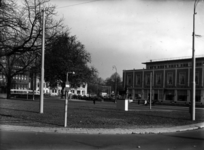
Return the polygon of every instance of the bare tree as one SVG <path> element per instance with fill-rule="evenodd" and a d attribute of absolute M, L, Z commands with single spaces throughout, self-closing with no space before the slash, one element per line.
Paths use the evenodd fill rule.
<path fill-rule="evenodd" d="M 48 0 L 25 0 L 22 6 L 17 5 L 14 0 L 2 0 L 0 10 L 0 33 L 1 31 L 0 38 L 0 56 L 1 60 L 0 62 L 1 72 L 6 76 L 7 82 L 7 98 L 11 97 L 10 96 L 10 91 L 12 80 L 12 78 L 16 75 L 27 71 L 33 66 L 36 59 L 38 57 L 41 55 L 41 45 L 42 29 L 41 25 L 42 19 L 42 14 L 41 12 L 43 8 L 46 14 L 45 18 L 46 22 L 46 46 L 48 46 L 53 38 L 64 28 L 62 24 L 62 20 L 56 21 L 54 19 L 55 11 L 55 7 L 50 5 Z"/>
<path fill-rule="evenodd" d="M 20 8 L 12 1 L 14 0 L 6 0 L 8 1 L 3 0 L 1 10 L 2 14 L 1 17 L 2 19 L 0 27 L 2 28 L 1 41 L 0 45 L 1 51 L 1 56 L 10 56 L 17 53 L 23 53 L 29 51 L 37 51 L 41 50 L 41 42 L 42 30 L 41 26 L 42 18 L 42 14 L 41 12 L 43 8 L 45 11 L 46 17 L 46 43 L 48 44 L 49 40 L 62 30 L 63 26 L 62 24 L 62 20 L 58 21 L 59 22 L 54 21 L 53 17 L 56 13 L 55 12 L 55 7 L 50 5 L 49 6 L 48 0 L 24 0 L 24 4 Z"/>

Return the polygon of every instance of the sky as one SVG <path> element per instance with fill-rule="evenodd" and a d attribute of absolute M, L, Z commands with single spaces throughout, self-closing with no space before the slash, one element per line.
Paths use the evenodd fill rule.
<path fill-rule="evenodd" d="M 101 78 L 105 79 L 109 77 L 117 71 L 122 78 L 122 70 L 137 69 L 141 69 L 146 67 L 141 63 L 153 60 L 186 57 L 192 57 L 192 43 L 193 21 L 193 9 L 194 1 L 190 0 L 98 0 L 94 1 L 88 0 L 50 0 L 50 3 L 56 6 L 56 10 L 58 14 L 57 18 L 64 17 L 64 23 L 70 30 L 71 35 L 76 35 L 78 40 L 85 45 L 85 50 L 91 54 L 91 65 L 97 69 Z M 196 25 L 195 24 L 196 34 L 202 35 L 202 37 L 195 40 L 195 53 L 197 56 L 204 55 L 204 1 L 201 0 L 196 7 L 197 14 L 195 19 Z M 116 69 L 112 69 L 114 65 Z"/>

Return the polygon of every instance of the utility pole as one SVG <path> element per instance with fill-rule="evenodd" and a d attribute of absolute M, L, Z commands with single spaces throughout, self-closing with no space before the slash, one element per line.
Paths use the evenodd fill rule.
<path fill-rule="evenodd" d="M 40 88 L 40 113 L 42 114 L 44 111 L 44 94 L 43 90 L 44 80 L 44 59 L 45 43 L 45 11 L 43 8 L 42 13 L 43 16 L 42 21 L 42 51 L 41 58 L 42 56 L 41 61 L 41 73 Z"/>
<path fill-rule="evenodd" d="M 197 14 L 196 11 L 196 7 L 199 1 L 200 0 L 195 0 L 194 5 L 193 20 L 193 26 L 192 41 L 192 89 L 191 96 L 192 94 L 191 101 L 191 106 L 190 110 L 191 116 L 192 121 L 195 121 L 195 105 L 196 89 L 195 77 L 196 71 L 196 66 L 195 51 L 195 15 Z"/>

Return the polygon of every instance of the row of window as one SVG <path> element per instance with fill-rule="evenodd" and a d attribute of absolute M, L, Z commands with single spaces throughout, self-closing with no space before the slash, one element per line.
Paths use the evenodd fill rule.
<path fill-rule="evenodd" d="M 85 91 L 83 91 L 77 90 L 75 93 L 75 90 L 71 90 L 72 93 L 75 94 L 81 95 L 85 95 Z"/>
<path fill-rule="evenodd" d="M 27 75 L 17 75 L 13 77 L 14 80 L 23 81 L 27 80 Z"/>
<path fill-rule="evenodd" d="M 26 84 L 14 84 L 13 86 L 12 84 L 12 89 L 23 89 L 24 90 L 28 89 L 28 85 Z"/>
<path fill-rule="evenodd" d="M 148 66 L 147 69 L 156 69 L 171 68 L 186 67 L 190 67 L 191 65 L 191 63 L 180 63 L 178 64 L 174 64 L 160 65 Z M 198 62 L 200 63 L 196 63 L 196 66 L 202 66 L 202 62 Z"/>
<path fill-rule="evenodd" d="M 150 77 L 150 72 L 149 74 L 145 74 L 144 81 L 145 85 L 148 86 L 150 85 L 150 82 L 154 81 L 155 85 L 160 86 L 163 84 L 163 74 L 161 73 L 156 73 L 154 79 Z M 178 85 L 183 86 L 187 84 L 188 80 L 187 78 L 188 74 L 185 72 L 179 72 L 178 75 L 178 82 L 177 80 Z M 169 86 L 173 86 L 174 84 L 175 77 L 174 76 L 174 72 L 167 72 L 166 77 L 166 84 Z M 135 85 L 137 86 L 141 86 L 142 84 L 142 74 L 140 73 L 141 74 L 136 74 L 135 77 Z M 131 75 L 127 75 L 127 85 L 132 85 L 133 81 L 133 76 Z M 198 72 L 196 72 L 195 81 L 197 85 L 200 83 L 200 73 Z"/>
<path fill-rule="evenodd" d="M 174 101 L 174 99 L 175 95 L 174 90 L 154 90 L 153 94 L 152 95 L 153 99 L 158 100 L 164 100 L 162 99 Z M 188 95 L 189 97 L 187 90 L 179 90 L 178 89 L 176 97 L 177 95 L 177 101 L 187 101 Z M 201 100 L 201 90 L 196 90 L 196 102 L 200 102 Z M 135 96 L 136 98 L 140 97 L 141 99 L 142 94 L 142 90 L 135 90 Z M 144 99 L 148 99 L 149 97 L 149 90 L 144 90 Z M 131 98 L 131 93 L 130 96 Z"/>
<path fill-rule="evenodd" d="M 12 78 L 15 80 L 27 80 L 27 76 L 25 75 L 17 75 Z M 0 80 L 4 80 L 5 79 L 5 75 L 0 74 Z"/>
<path fill-rule="evenodd" d="M 27 78 L 27 75 L 20 74 L 13 77 L 14 80 L 19 80 L 24 81 L 22 80 L 27 80 L 28 76 Z M 0 80 L 2 80 L 6 79 L 5 75 L 1 74 L 0 75 Z"/>

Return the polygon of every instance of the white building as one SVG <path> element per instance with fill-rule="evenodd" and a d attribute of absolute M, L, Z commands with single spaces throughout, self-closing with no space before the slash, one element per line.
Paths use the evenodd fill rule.
<path fill-rule="evenodd" d="M 43 90 L 44 94 L 47 94 L 53 96 L 57 96 L 61 95 L 61 92 L 62 88 L 59 84 L 57 87 L 53 88 L 50 87 L 48 83 L 44 83 L 43 86 Z M 87 90 L 88 86 L 87 83 L 84 83 L 82 84 L 76 88 L 71 88 L 70 91 L 75 95 L 87 96 Z M 36 83 L 29 83 L 29 88 L 30 90 L 33 85 L 30 84 L 32 84 L 37 85 L 35 90 L 38 91 L 40 91 L 40 82 L 39 78 L 35 78 L 37 79 L 34 81 Z"/>
<path fill-rule="evenodd" d="M 76 88 L 71 88 L 71 92 L 75 95 L 87 96 L 88 83 L 87 85 L 87 83 L 84 83 L 82 84 Z"/>

